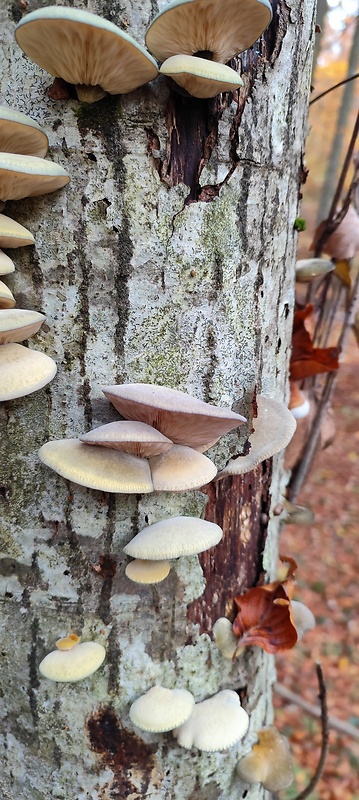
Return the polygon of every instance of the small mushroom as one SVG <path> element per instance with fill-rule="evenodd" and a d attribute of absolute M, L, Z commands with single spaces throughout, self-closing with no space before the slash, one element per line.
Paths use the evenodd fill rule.
<path fill-rule="evenodd" d="M 13 309 L 16 303 L 14 296 L 10 290 L 4 282 L 0 281 L 0 309 Z M 1 320 L 0 325 L 1 327 Z"/>
<path fill-rule="evenodd" d="M 229 67 L 207 59 L 186 55 L 176 55 L 167 59 L 162 65 L 160 69 L 160 73 L 172 78 L 176 83 L 187 91 L 190 95 L 201 99 L 214 97 L 220 93 L 232 91 L 244 84 L 239 74 Z"/>
<path fill-rule="evenodd" d="M 230 460 L 222 471 L 218 473 L 217 480 L 228 475 L 244 474 L 255 468 L 261 462 L 279 452 L 286 447 L 292 438 L 296 428 L 296 422 L 291 412 L 283 403 L 273 399 L 258 395 L 257 399 L 258 415 L 253 420 L 254 433 L 249 436 L 250 450 L 247 456 L 238 456 Z"/>
<path fill-rule="evenodd" d="M 297 505 L 292 503 L 286 499 L 284 499 L 285 516 L 283 517 L 283 521 L 287 524 L 310 525 L 315 521 L 315 516 L 312 510 L 308 507 Z"/>
<path fill-rule="evenodd" d="M 236 768 L 237 773 L 241 780 L 248 784 L 260 783 L 267 791 L 276 792 L 288 787 L 293 782 L 293 769 L 288 740 L 272 725 L 271 727 L 261 729 L 258 733 L 259 743 L 254 745 L 251 752 L 239 761 Z"/>
<path fill-rule="evenodd" d="M 295 280 L 301 283 L 307 283 L 319 277 L 323 277 L 331 272 L 335 269 L 335 264 L 329 260 L 321 258 L 310 258 L 308 259 L 301 259 L 296 262 Z"/>
<path fill-rule="evenodd" d="M 25 347 L 20 344 L 14 343 L 0 345 L 0 373 L 1 377 L 0 386 L 0 402 L 14 399 L 28 395 L 42 388 L 50 382 L 55 376 L 57 369 L 56 364 L 53 359 L 43 353 Z"/>
<path fill-rule="evenodd" d="M 44 315 L 36 311 L 11 308 L 0 313 L 0 345 L 12 342 L 22 342 L 36 333 L 43 323 L 46 318 Z"/>
<path fill-rule="evenodd" d="M 0 106 L 0 151 L 35 156 L 42 158 L 46 156 L 48 149 L 48 140 L 47 136 L 38 124 L 38 123 L 25 114 L 5 106 Z"/>
<path fill-rule="evenodd" d="M 313 629 L 315 626 L 315 618 L 311 610 L 304 604 L 300 602 L 295 600 L 291 600 L 291 609 L 292 617 L 296 630 L 297 630 L 298 640 L 301 639 L 306 632 Z"/>
<path fill-rule="evenodd" d="M 233 631 L 232 623 L 225 617 L 221 617 L 216 620 L 212 629 L 214 640 L 217 647 L 225 658 L 232 660 L 234 658 L 237 648 L 238 640 Z"/>
<path fill-rule="evenodd" d="M 48 654 L 41 662 L 39 666 L 40 673 L 45 677 L 56 682 L 76 682 L 85 678 L 92 674 L 100 667 L 104 660 L 106 653 L 105 649 L 102 645 L 95 642 L 87 642 L 79 643 L 79 637 L 74 634 L 69 634 L 68 636 L 56 642 L 56 650 Z"/>
<path fill-rule="evenodd" d="M 149 459 L 154 490 L 157 491 L 165 491 L 180 492 L 198 489 L 211 481 L 215 476 L 217 472 L 217 468 L 209 458 L 189 447 L 174 444 L 170 451 L 166 453 Z"/>
<path fill-rule="evenodd" d="M 0 251 L 0 275 L 4 275 L 9 274 L 15 271 L 15 267 L 14 263 L 10 257 L 1 250 Z"/>
<path fill-rule="evenodd" d="M 32 196 L 37 196 L 58 190 L 67 184 L 70 178 L 62 166 L 56 163 L 38 157 L 6 153 L 0 153 L 0 200 L 4 202 L 8 200 L 16 200 Z"/>
<path fill-rule="evenodd" d="M 305 417 L 310 413 L 311 407 L 310 403 L 308 399 L 304 393 L 299 389 L 298 385 L 294 381 L 290 381 L 290 394 L 289 409 L 293 415 L 296 420 L 301 419 Z"/>
<path fill-rule="evenodd" d="M 155 78 L 158 73 L 157 64 L 150 54 L 130 36 L 111 22 L 85 10 L 60 6 L 49 6 L 32 12 L 23 17 L 16 27 L 15 35 L 18 44 L 29 58 L 55 77 L 75 85 L 77 94 L 80 100 L 86 102 L 93 102 L 102 98 L 107 92 L 111 94 L 125 94 Z"/>
<path fill-rule="evenodd" d="M 225 750 L 243 738 L 247 731 L 249 723 L 249 717 L 245 710 L 241 707 L 240 700 L 236 692 L 232 690 L 223 690 L 208 699 L 196 704 L 188 721 L 176 728 L 173 733 L 181 746 L 188 749 L 194 746 L 201 750 L 208 752 L 213 752 Z"/>
<path fill-rule="evenodd" d="M 193 517 L 179 516 L 161 520 L 149 526 L 138 533 L 123 549 L 126 554 L 137 559 L 158 560 L 170 559 L 197 554 L 217 545 L 223 534 L 222 529 L 214 523 Z"/>
<path fill-rule="evenodd" d="M 86 444 L 108 447 L 112 449 L 118 449 L 141 458 L 158 455 L 168 451 L 174 443 L 150 425 L 140 422 L 126 420 L 105 424 L 79 437 L 80 441 Z"/>
<path fill-rule="evenodd" d="M 195 706 L 195 701 L 193 696 L 189 691 L 182 689 L 168 689 L 161 686 L 154 686 L 131 705 L 129 713 L 130 718 L 134 725 L 143 730 L 151 732 L 166 732 L 172 730 L 186 721 L 190 716 Z"/>
<path fill-rule="evenodd" d="M 152 560 L 136 559 L 127 564 L 125 570 L 125 574 L 131 581 L 142 584 L 152 584 L 161 582 L 167 577 L 170 571 L 171 567 L 170 563 L 166 560 Z"/>
<path fill-rule="evenodd" d="M 10 249 L 34 244 L 34 237 L 27 229 L 6 215 L 0 214 L 0 246 Z"/>

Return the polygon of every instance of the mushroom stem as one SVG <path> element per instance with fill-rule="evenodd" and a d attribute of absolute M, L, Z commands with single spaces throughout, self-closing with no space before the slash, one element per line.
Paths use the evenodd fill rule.
<path fill-rule="evenodd" d="M 95 85 L 77 84 L 75 87 L 77 96 L 80 102 L 89 103 L 93 103 L 100 100 L 106 96 L 107 92 L 103 90 L 100 85 Z"/>

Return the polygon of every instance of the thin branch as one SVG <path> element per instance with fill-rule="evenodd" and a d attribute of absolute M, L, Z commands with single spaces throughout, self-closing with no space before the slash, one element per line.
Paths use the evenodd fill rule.
<path fill-rule="evenodd" d="M 356 73 L 356 74 L 350 77 L 345 79 L 334 85 L 327 90 L 321 93 L 309 102 L 309 106 L 310 106 L 315 103 L 320 99 L 341 86 L 359 77 L 359 73 Z"/>
<path fill-rule="evenodd" d="M 326 688 L 322 669 L 320 663 L 316 662 L 316 669 L 319 691 L 319 696 L 321 711 L 321 729 L 322 739 L 320 756 L 316 770 L 308 786 L 293 799 L 295 800 L 305 800 L 305 798 L 309 797 L 319 780 L 323 771 L 328 750 L 329 738 L 328 715 L 327 705 Z"/>
<path fill-rule="evenodd" d="M 293 692 L 286 687 L 279 683 L 275 683 L 273 688 L 275 692 L 287 702 L 298 706 L 304 710 L 308 714 L 316 718 L 320 718 L 321 714 L 321 710 L 315 705 L 305 700 L 299 695 Z M 328 724 L 329 728 L 359 741 L 359 729 L 347 721 L 341 720 L 333 716 L 328 716 Z"/>

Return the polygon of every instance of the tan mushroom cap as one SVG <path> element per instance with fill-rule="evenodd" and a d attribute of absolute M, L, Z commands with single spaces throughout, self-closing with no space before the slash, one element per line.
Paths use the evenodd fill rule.
<path fill-rule="evenodd" d="M 45 677 L 53 681 L 60 682 L 76 682 L 89 676 L 95 672 L 102 664 L 106 655 L 106 651 L 102 645 L 95 642 L 85 642 L 76 644 L 68 649 L 57 649 L 46 656 L 41 662 L 39 666 L 40 673 Z"/>
<path fill-rule="evenodd" d="M 180 54 L 195 55 L 201 52 L 210 52 L 214 61 L 225 63 L 239 53 L 249 48 L 259 37 L 271 21 L 272 13 L 271 6 L 268 0 L 176 0 L 165 7 L 154 19 L 149 27 L 145 38 L 148 49 L 162 62 L 174 55 Z"/>
<path fill-rule="evenodd" d="M 142 584 L 150 584 L 159 583 L 167 577 L 171 568 L 170 562 L 164 560 L 162 561 L 135 559 L 126 566 L 125 571 L 126 575 L 131 581 Z"/>
<path fill-rule="evenodd" d="M 42 388 L 50 382 L 55 376 L 57 369 L 56 363 L 48 356 L 38 351 L 26 348 L 20 344 L 14 343 L 0 345 L 0 373 L 1 377 L 0 386 L 0 401 L 11 400 L 28 395 Z"/>
<path fill-rule="evenodd" d="M 327 275 L 335 269 L 335 264 L 329 260 L 321 258 L 311 258 L 309 259 L 301 259 L 296 262 L 295 280 L 301 283 L 307 283 L 318 277 L 321 277 Z"/>
<path fill-rule="evenodd" d="M 180 492 L 199 488 L 210 482 L 215 476 L 217 472 L 217 468 L 211 460 L 202 454 L 189 447 L 174 444 L 170 451 L 162 455 L 156 456 L 149 459 L 154 490 L 157 491 L 165 491 Z"/>
<path fill-rule="evenodd" d="M 15 200 L 33 196 L 37 196 L 58 190 L 67 184 L 70 178 L 62 166 L 56 163 L 38 157 L 8 153 L 0 153 L 0 199 L 4 202 L 8 200 Z"/>
<path fill-rule="evenodd" d="M 143 730 L 151 732 L 166 732 L 171 730 L 186 721 L 191 714 L 195 705 L 195 701 L 193 696 L 189 691 L 182 689 L 168 689 L 161 686 L 154 686 L 131 705 L 129 713 L 130 718 L 134 725 Z"/>
<path fill-rule="evenodd" d="M 204 551 L 218 544 L 222 537 L 224 531 L 217 525 L 199 518 L 184 516 L 178 516 L 162 520 L 149 526 L 138 533 L 124 548 L 125 553 L 133 558 L 156 560 L 169 559 L 196 554 Z"/>
<path fill-rule="evenodd" d="M 15 267 L 14 263 L 10 257 L 1 250 L 0 251 L 0 275 L 4 275 L 12 273 L 15 271 Z"/>
<path fill-rule="evenodd" d="M 6 215 L 0 214 L 0 246 L 10 249 L 34 244 L 35 241 L 33 235 L 24 227 Z"/>
<path fill-rule="evenodd" d="M 19 154 L 36 156 L 42 158 L 46 156 L 48 149 L 48 138 L 38 123 L 25 114 L 4 106 L 0 106 L 0 152 L 20 153 Z"/>
<path fill-rule="evenodd" d="M 241 707 L 240 700 L 236 692 L 232 690 L 223 690 L 208 699 L 196 704 L 191 715 L 187 721 L 172 732 L 182 747 L 189 748 L 194 746 L 203 751 L 212 752 L 224 750 L 230 747 L 243 738 L 248 729 L 249 717 L 245 710 Z"/>
<path fill-rule="evenodd" d="M 43 314 L 31 310 L 15 309 L 11 309 L 0 313 L 0 345 L 12 342 L 22 342 L 36 333 L 43 323 L 46 318 Z"/>
<path fill-rule="evenodd" d="M 287 524 L 310 525 L 314 522 L 315 516 L 311 508 L 295 504 L 293 504 L 285 498 L 283 503 L 286 514 L 284 520 Z"/>
<path fill-rule="evenodd" d="M 239 74 L 229 67 L 223 64 L 206 59 L 187 55 L 176 55 L 167 59 L 162 65 L 160 69 L 160 73 L 172 78 L 175 82 L 187 91 L 190 95 L 201 99 L 210 98 L 215 96 L 222 92 L 228 92 L 237 88 L 244 84 Z"/>
<path fill-rule="evenodd" d="M 148 461 L 110 448 L 90 447 L 86 446 L 76 439 L 66 439 L 64 440 L 54 440 L 46 443 L 39 449 L 39 456 L 42 462 L 63 477 L 80 485 L 106 492 L 131 494 L 152 492 L 153 488 Z"/>
<path fill-rule="evenodd" d="M 290 410 L 283 403 L 258 394 L 257 399 L 258 415 L 253 420 L 254 433 L 249 436 L 251 447 L 248 455 L 231 459 L 222 471 L 218 473 L 217 479 L 230 475 L 247 473 L 263 461 L 284 449 L 290 441 L 296 429 L 296 422 Z"/>
<path fill-rule="evenodd" d="M 187 393 L 167 387 L 141 383 L 108 386 L 103 389 L 105 395 L 124 418 L 141 421 L 154 427 L 175 443 L 196 448 L 213 441 L 246 421 L 245 418 L 229 409 L 215 406 L 197 399 Z"/>
<path fill-rule="evenodd" d="M 236 768 L 237 773 L 241 780 L 249 784 L 261 783 L 264 788 L 271 792 L 277 792 L 291 784 L 294 776 L 288 740 L 273 726 L 261 729 L 258 733 L 259 743 L 254 745 L 251 752 L 239 761 Z"/>
<path fill-rule="evenodd" d="M 127 34 L 112 23 L 92 13 L 80 9 L 58 6 L 49 6 L 27 14 L 17 25 L 15 33 L 17 42 L 29 58 L 55 77 L 60 77 L 68 83 L 83 86 L 100 86 L 103 90 L 112 94 L 122 94 L 130 92 L 155 78 L 158 74 L 157 63 L 146 50 Z"/>
<path fill-rule="evenodd" d="M 214 640 L 217 647 L 225 658 L 232 660 L 236 652 L 238 645 L 238 637 L 236 637 L 233 631 L 232 623 L 226 617 L 218 618 L 213 625 L 212 631 Z"/>
<path fill-rule="evenodd" d="M 172 447 L 173 443 L 166 437 L 154 428 L 144 423 L 132 421 L 121 421 L 105 424 L 79 437 L 80 441 L 88 445 L 103 446 L 108 448 L 121 450 L 141 458 L 157 455 L 166 452 Z"/>
<path fill-rule="evenodd" d="M 13 309 L 16 303 L 14 296 L 10 290 L 4 282 L 0 281 L 0 309 Z M 1 329 L 1 321 L 0 323 L 0 331 Z"/>

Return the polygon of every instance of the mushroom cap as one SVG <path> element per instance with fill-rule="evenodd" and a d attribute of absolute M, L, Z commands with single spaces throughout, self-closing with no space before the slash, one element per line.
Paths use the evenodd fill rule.
<path fill-rule="evenodd" d="M 300 602 L 295 600 L 291 600 L 291 611 L 293 622 L 297 631 L 298 640 L 302 638 L 305 633 L 306 632 L 313 629 L 315 627 L 316 621 L 314 616 L 311 610 L 304 604 Z"/>
<path fill-rule="evenodd" d="M 21 155 L 9 153 L 0 153 L 0 199 L 4 202 L 8 200 L 16 200 L 26 197 L 42 195 L 60 189 L 68 183 L 70 178 L 62 166 L 56 163 L 34 156 Z"/>
<path fill-rule="evenodd" d="M 218 544 L 222 537 L 223 531 L 217 524 L 194 517 L 178 516 L 162 520 L 149 526 L 138 533 L 123 549 L 126 554 L 139 559 L 159 560 L 176 558 L 200 553 Z"/>
<path fill-rule="evenodd" d="M 15 267 L 14 263 L 10 257 L 1 250 L 0 251 L 0 275 L 4 275 L 12 273 L 15 271 Z"/>
<path fill-rule="evenodd" d="M 106 652 L 103 646 L 95 642 L 83 642 L 72 647 L 66 650 L 57 649 L 46 656 L 41 662 L 39 666 L 39 670 L 43 676 L 53 681 L 60 682 L 76 682 L 91 675 L 100 667 L 104 660 Z"/>
<path fill-rule="evenodd" d="M 76 439 L 65 439 L 47 442 L 39 449 L 39 456 L 42 462 L 63 477 L 80 485 L 106 492 L 131 494 L 138 493 L 148 493 L 153 491 L 153 486 L 148 461 L 120 451 L 97 447 L 89 447 L 83 444 Z"/>
<path fill-rule="evenodd" d="M 48 149 L 48 138 L 38 123 L 25 114 L 10 108 L 4 106 L 0 106 L 0 152 L 20 153 L 19 154 L 36 156 L 42 158 L 46 156 Z"/>
<path fill-rule="evenodd" d="M 131 705 L 129 713 L 130 718 L 134 725 L 143 730 L 151 732 L 165 732 L 169 731 L 185 722 L 190 717 L 195 705 L 195 701 L 193 696 L 189 691 L 182 689 L 168 689 L 161 686 L 154 686 Z"/>
<path fill-rule="evenodd" d="M 172 441 L 176 444 L 186 445 L 195 448 L 208 443 L 237 427 L 244 422 L 245 418 L 229 409 L 214 406 L 198 399 L 184 392 L 164 386 L 141 383 L 108 386 L 103 389 L 105 395 L 120 413 L 125 418 L 144 422 L 159 430 Z"/>
<path fill-rule="evenodd" d="M 35 241 L 33 235 L 24 227 L 11 218 L 6 216 L 7 215 L 0 214 L 0 246 L 7 248 L 16 248 L 21 246 L 32 245 Z"/>
<path fill-rule="evenodd" d="M 235 89 L 244 84 L 239 74 L 228 66 L 203 58 L 187 55 L 176 55 L 167 59 L 162 65 L 160 69 L 160 73 L 170 77 L 179 85 L 185 89 L 191 95 L 197 98 L 211 98 L 222 92 L 227 92 Z"/>
<path fill-rule="evenodd" d="M 203 751 L 211 752 L 225 750 L 243 738 L 248 728 L 249 718 L 245 710 L 241 707 L 240 700 L 236 692 L 232 690 L 222 690 L 214 696 L 195 705 L 192 714 L 186 722 L 172 732 L 182 747 L 189 748 L 194 746 Z"/>
<path fill-rule="evenodd" d="M 236 770 L 241 780 L 249 784 L 261 783 L 264 788 L 271 792 L 277 792 L 289 786 L 293 780 L 293 769 L 288 740 L 276 730 L 273 725 L 258 732 L 259 743 L 254 745 L 251 752 L 240 760 L 237 765 Z"/>
<path fill-rule="evenodd" d="M 12 342 L 22 342 L 37 332 L 46 318 L 43 314 L 35 311 L 19 309 L 8 309 L 0 313 L 0 345 Z"/>
<path fill-rule="evenodd" d="M 283 520 L 287 524 L 310 525 L 314 522 L 315 516 L 311 508 L 295 504 L 293 504 L 285 498 L 284 501 L 284 508 L 286 512 L 285 516 Z"/>
<path fill-rule="evenodd" d="M 125 573 L 128 578 L 134 582 L 144 584 L 148 584 L 159 583 L 167 577 L 171 568 L 170 562 L 166 561 L 136 559 L 128 564 L 125 569 Z"/>
<path fill-rule="evenodd" d="M 231 459 L 222 471 L 217 476 L 217 480 L 227 475 L 244 474 L 255 468 L 261 462 L 279 452 L 286 447 L 292 438 L 296 428 L 296 422 L 290 410 L 281 402 L 257 394 L 257 401 L 258 415 L 253 420 L 254 433 L 249 436 L 251 447 L 248 455 Z"/>
<path fill-rule="evenodd" d="M 13 309 L 16 303 L 15 299 L 12 293 L 6 284 L 2 281 L 0 281 L 0 309 L 8 310 L 9 309 Z M 1 327 L 1 320 L 0 325 Z M 1 319 L 1 313 L 0 316 Z"/>
<path fill-rule="evenodd" d="M 213 636 L 216 646 L 224 657 L 232 660 L 236 652 L 238 644 L 238 638 L 234 635 L 232 623 L 225 617 L 221 617 L 215 621 L 212 628 Z"/>
<path fill-rule="evenodd" d="M 57 368 L 56 364 L 53 359 L 41 352 L 27 348 L 17 343 L 8 343 L 0 346 L 0 373 L 1 377 L 0 386 L 0 402 L 14 399 L 28 395 L 42 388 L 50 382 L 56 374 Z"/>
<path fill-rule="evenodd" d="M 209 458 L 189 447 L 174 444 L 169 452 L 149 459 L 154 490 L 157 491 L 165 491 L 180 492 L 199 488 L 210 482 L 215 476 L 217 472 L 217 468 Z"/>
<path fill-rule="evenodd" d="M 171 56 L 179 54 L 193 55 L 208 50 L 212 55 L 214 61 L 225 63 L 239 53 L 249 48 L 259 37 L 272 19 L 272 9 L 268 0 L 175 0 L 158 13 L 149 27 L 145 38 L 148 49 L 162 62 Z"/>
<path fill-rule="evenodd" d="M 151 426 L 144 423 L 130 420 L 126 420 L 105 424 L 79 437 L 80 441 L 89 445 L 97 445 L 120 450 L 142 458 L 157 455 L 166 452 L 172 447 L 173 443 L 166 437 Z"/>
<path fill-rule="evenodd" d="M 98 85 L 111 94 L 122 94 L 127 93 L 155 78 L 158 73 L 157 64 L 149 53 L 127 34 L 112 23 L 92 13 L 80 9 L 58 6 L 49 6 L 27 14 L 17 25 L 15 33 L 17 42 L 29 58 L 55 77 L 59 77 L 71 84 Z"/>
<path fill-rule="evenodd" d="M 301 259 L 296 262 L 295 280 L 298 282 L 305 283 L 309 282 L 318 277 L 326 275 L 335 269 L 335 264 L 329 260 L 321 258 L 311 258 L 309 259 Z"/>

